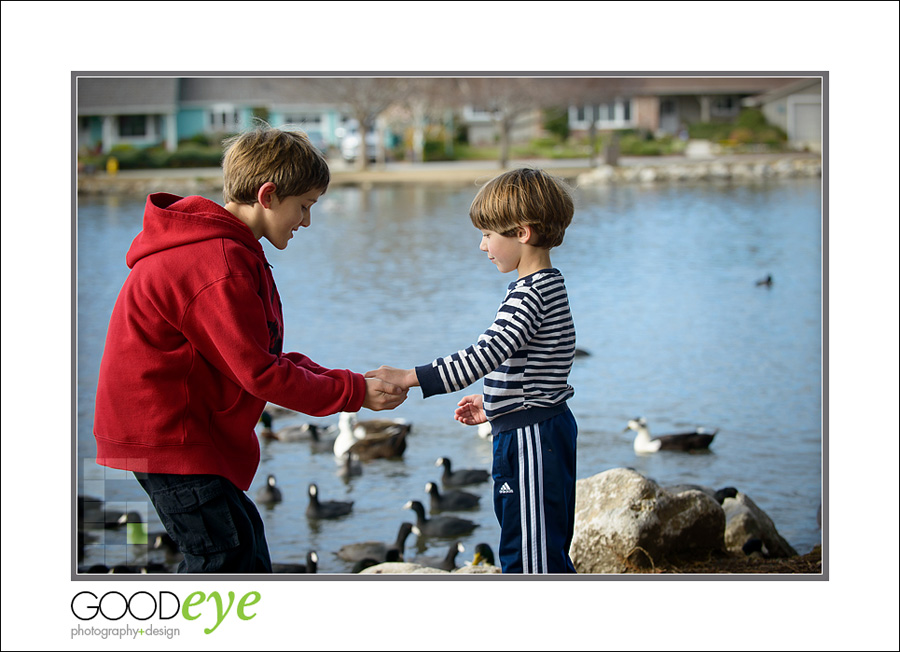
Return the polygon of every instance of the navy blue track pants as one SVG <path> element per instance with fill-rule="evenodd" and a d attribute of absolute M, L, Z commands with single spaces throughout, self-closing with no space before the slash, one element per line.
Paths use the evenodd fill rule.
<path fill-rule="evenodd" d="M 575 573 L 574 567 L 568 553 L 573 534 L 575 503 L 575 481 L 577 425 L 570 411 L 566 411 L 537 424 L 497 434 L 493 439 L 493 489 L 494 509 L 501 528 L 499 557 L 502 573 Z"/>

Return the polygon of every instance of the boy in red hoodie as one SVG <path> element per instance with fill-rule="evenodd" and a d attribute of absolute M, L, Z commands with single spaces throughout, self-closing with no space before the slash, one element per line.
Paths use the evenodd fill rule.
<path fill-rule="evenodd" d="M 263 126 L 229 140 L 223 159 L 225 207 L 204 198 L 159 193 L 148 196 L 142 230 L 134 240 L 125 259 L 131 271 L 122 288 L 111 317 L 99 375 L 94 422 L 98 465 L 133 471 L 184 556 L 178 572 L 271 572 L 271 565 L 262 521 L 253 502 L 246 495 L 259 463 L 260 451 L 255 426 L 267 401 L 316 417 L 345 411 L 394 409 L 406 399 L 405 389 L 349 371 L 324 368 L 300 353 L 281 351 L 284 331 L 280 298 L 260 242 L 263 237 L 282 251 L 299 228 L 310 226 L 310 211 L 331 180 L 326 160 L 304 134 Z"/>

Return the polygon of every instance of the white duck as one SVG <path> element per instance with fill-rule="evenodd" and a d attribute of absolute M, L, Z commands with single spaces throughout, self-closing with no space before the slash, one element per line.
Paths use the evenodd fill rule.
<path fill-rule="evenodd" d="M 702 427 L 690 432 L 662 435 L 655 438 L 651 438 L 645 417 L 640 417 L 629 421 L 625 431 L 632 430 L 637 432 L 633 444 L 636 453 L 651 453 L 663 450 L 691 451 L 708 449 L 718 429 L 708 432 Z"/>

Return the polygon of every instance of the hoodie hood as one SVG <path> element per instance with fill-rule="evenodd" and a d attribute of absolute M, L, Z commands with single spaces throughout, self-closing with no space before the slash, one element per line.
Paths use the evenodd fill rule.
<path fill-rule="evenodd" d="M 148 196 L 146 204 L 142 230 L 135 238 L 126 256 L 126 263 L 130 269 L 140 260 L 157 252 L 201 241 L 222 238 L 236 240 L 244 244 L 265 260 L 262 246 L 248 226 L 215 202 L 198 196 L 181 197 L 167 193 L 155 193 Z"/>

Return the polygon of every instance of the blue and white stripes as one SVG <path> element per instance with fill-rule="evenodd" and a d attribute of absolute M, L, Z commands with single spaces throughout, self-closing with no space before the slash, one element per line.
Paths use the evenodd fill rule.
<path fill-rule="evenodd" d="M 424 396 L 459 391 L 484 377 L 484 409 L 490 421 L 523 410 L 554 408 L 561 405 L 575 393 L 567 381 L 574 358 L 575 332 L 563 277 L 557 269 L 546 269 L 518 280 L 512 283 L 492 325 L 480 337 L 475 345 L 416 369 Z"/>

